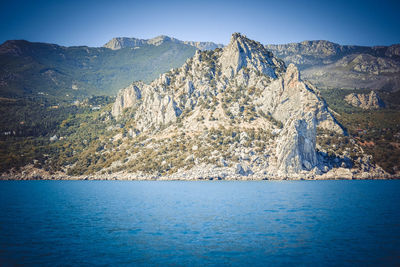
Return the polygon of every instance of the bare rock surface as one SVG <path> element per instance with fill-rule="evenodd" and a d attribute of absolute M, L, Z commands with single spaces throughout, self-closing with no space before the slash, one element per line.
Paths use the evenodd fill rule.
<path fill-rule="evenodd" d="M 378 95 L 375 91 L 372 91 L 368 94 L 358 94 L 352 93 L 350 94 L 345 97 L 345 101 L 349 104 L 355 107 L 357 107 L 368 110 L 369 109 L 379 109 L 385 107 L 385 106 L 384 102 L 380 99 Z"/>

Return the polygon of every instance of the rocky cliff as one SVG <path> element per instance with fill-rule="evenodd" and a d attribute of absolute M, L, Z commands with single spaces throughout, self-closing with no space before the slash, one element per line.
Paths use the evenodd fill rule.
<path fill-rule="evenodd" d="M 385 107 L 384 103 L 380 98 L 375 91 L 372 91 L 368 94 L 358 94 L 352 93 L 346 96 L 345 99 L 346 102 L 355 107 L 358 107 L 364 109 L 377 109 Z"/>
<path fill-rule="evenodd" d="M 163 35 L 150 39 L 142 39 L 123 37 L 118 37 L 112 39 L 103 46 L 113 50 L 118 50 L 118 49 L 130 47 L 131 48 L 136 48 L 148 45 L 158 46 L 164 43 L 169 42 L 179 44 L 184 44 L 192 46 L 200 50 L 213 50 L 224 46 L 221 44 L 216 44 L 212 42 L 205 42 L 185 41 L 181 41 L 177 39 Z"/>
<path fill-rule="evenodd" d="M 156 156 L 152 159 L 159 166 L 165 166 L 165 170 L 146 169 L 148 174 L 161 175 L 165 172 L 176 177 L 199 177 L 208 176 L 235 177 L 248 176 L 261 178 L 266 176 L 277 177 L 286 177 L 299 175 L 303 177 L 322 174 L 324 167 L 317 155 L 316 146 L 316 128 L 342 135 L 344 131 L 328 110 L 326 103 L 319 95 L 317 89 L 310 84 L 301 80 L 298 69 L 292 64 L 287 67 L 261 44 L 235 32 L 226 48 L 210 51 L 199 51 L 180 68 L 172 70 L 149 84 L 137 82 L 120 91 L 112 109 L 112 115 L 118 120 L 124 121 L 128 132 L 134 132 L 146 140 L 144 146 L 159 152 L 160 147 L 169 147 L 177 140 L 185 145 L 182 150 L 175 150 L 175 156 L 188 164 L 181 167 L 179 163 L 168 163 L 168 152 L 160 152 L 161 156 Z M 143 168 L 137 168 L 138 161 L 142 156 L 141 152 L 131 154 L 125 161 L 119 168 L 129 172 L 144 173 Z M 218 139 L 216 146 L 211 145 Z M 153 144 L 155 139 L 159 145 Z M 200 165 L 202 170 L 196 170 Z"/>

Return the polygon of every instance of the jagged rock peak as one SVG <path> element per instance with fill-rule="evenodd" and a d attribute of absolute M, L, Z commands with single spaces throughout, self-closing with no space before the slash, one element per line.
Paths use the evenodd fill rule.
<path fill-rule="evenodd" d="M 298 82 L 301 81 L 300 76 L 300 74 L 297 68 L 294 64 L 291 63 L 287 68 L 285 76 L 286 85 L 294 86 L 292 85 Z"/>
<path fill-rule="evenodd" d="M 260 43 L 249 39 L 246 36 L 239 33 L 234 33 L 231 37 L 230 43 L 223 49 L 223 53 L 220 60 L 224 74 L 231 79 L 238 71 L 244 67 L 249 68 L 254 68 L 259 72 L 272 78 L 276 78 L 285 71 L 285 66 L 284 62 L 278 59 Z"/>
<path fill-rule="evenodd" d="M 340 133 L 344 132 L 327 110 L 326 103 L 314 92 L 318 91 L 310 84 L 301 81 L 298 69 L 292 64 L 286 69 L 284 62 L 276 58 L 258 42 L 249 39 L 245 36 L 238 33 L 234 33 L 228 46 L 212 51 L 197 51 L 193 57 L 187 60 L 183 66 L 162 75 L 150 84 L 136 84 L 120 92 L 113 107 L 113 117 L 120 117 L 123 109 L 136 106 L 140 102 L 144 101 L 148 95 L 152 102 L 155 96 L 160 99 L 169 96 L 174 111 L 168 117 L 173 121 L 174 114 L 179 114 L 184 110 L 194 110 L 199 103 L 210 98 L 210 95 L 221 98 L 233 90 L 240 90 L 243 94 L 247 90 L 253 91 L 257 89 L 258 95 L 253 93 L 247 96 L 258 108 L 262 112 L 269 114 L 278 121 L 284 123 L 296 113 L 312 110 L 317 117 L 317 123 L 320 127 Z M 145 96 L 144 100 L 138 101 L 137 93 L 135 87 Z M 147 107 L 159 107 L 158 103 L 152 105 L 149 100 Z M 232 114 L 237 114 L 237 107 L 232 107 Z M 149 117 L 144 115 L 140 118 Z"/>
<path fill-rule="evenodd" d="M 245 176 L 257 173 L 261 175 L 267 173 L 284 177 L 305 172 L 318 173 L 320 164 L 316 151 L 316 127 L 343 134 L 343 130 L 329 111 L 325 102 L 319 96 L 315 87 L 308 83 L 301 81 L 298 69 L 292 64 L 286 68 L 284 62 L 277 59 L 259 43 L 240 34 L 234 33 L 228 46 L 212 51 L 198 51 L 181 67 L 164 74 L 149 84 L 137 82 L 125 89 L 120 91 L 112 108 L 112 115 L 117 119 L 125 120 L 131 129 L 126 129 L 145 136 L 156 136 L 160 141 L 170 143 L 169 138 L 182 133 L 186 136 L 198 140 L 195 151 L 201 146 L 205 147 L 212 141 L 206 141 L 213 138 L 213 130 L 220 129 L 224 132 L 228 131 L 229 138 L 237 136 L 237 144 L 231 143 L 224 148 L 233 159 L 229 168 L 225 163 L 220 163 L 226 168 L 239 175 Z M 258 153 L 252 164 L 247 163 L 247 153 L 256 155 L 245 147 L 246 142 L 255 141 L 251 132 L 266 132 L 263 148 Z M 198 162 L 204 160 L 202 156 L 197 158 Z M 229 130 L 237 132 L 233 136 Z M 226 162 L 223 158 L 217 162 Z M 193 152 L 191 156 L 195 161 Z"/>

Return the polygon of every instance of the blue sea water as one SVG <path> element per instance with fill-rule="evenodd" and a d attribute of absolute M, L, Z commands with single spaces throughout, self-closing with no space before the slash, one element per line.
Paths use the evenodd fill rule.
<path fill-rule="evenodd" d="M 101 266 L 118 265 L 141 266 L 222 266 L 281 266 L 300 265 L 333 266 L 400 265 L 400 181 L 291 181 L 273 182 L 269 181 L 251 182 L 225 181 L 192 182 L 164 181 L 1 181 L 0 186 L 0 266 L 28 265 L 45 266 Z"/>

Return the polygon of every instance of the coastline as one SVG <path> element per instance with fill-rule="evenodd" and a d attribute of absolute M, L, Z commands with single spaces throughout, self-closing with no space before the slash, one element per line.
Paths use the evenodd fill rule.
<path fill-rule="evenodd" d="M 312 176 L 295 175 L 287 176 L 266 176 L 262 177 L 249 175 L 250 176 L 227 176 L 223 177 L 215 175 L 214 176 L 210 175 L 205 177 L 186 177 L 170 175 L 170 176 L 140 175 L 130 174 L 121 174 L 95 175 L 97 174 L 91 175 L 69 176 L 64 174 L 42 175 L 6 175 L 4 174 L 0 176 L 0 181 L 12 180 L 16 181 L 21 180 L 55 180 L 78 181 L 90 180 L 95 181 L 286 181 L 311 181 L 334 180 L 395 180 L 400 179 L 400 175 L 393 175 L 387 174 L 383 176 L 379 176 L 369 173 L 360 173 L 349 176 L 339 175 L 330 175 L 328 174 Z"/>
<path fill-rule="evenodd" d="M 271 181 L 294 180 L 386 180 L 400 179 L 400 173 L 390 174 L 384 171 L 380 168 L 369 169 L 368 171 L 355 168 L 351 169 L 347 168 L 333 168 L 323 174 L 317 167 L 310 171 L 304 171 L 297 173 L 281 173 L 277 172 L 273 169 L 264 170 L 263 172 L 252 173 L 246 172 L 238 172 L 235 168 L 229 167 L 218 168 L 211 165 L 199 165 L 189 170 L 181 169 L 174 173 L 167 175 L 139 173 L 131 173 L 122 171 L 111 173 L 97 172 L 97 173 L 81 175 L 69 175 L 64 171 L 52 173 L 40 168 L 35 167 L 31 163 L 17 170 L 13 168 L 7 172 L 0 174 L 0 180 L 105 180 L 138 181 L 150 180 L 151 181 L 167 181 L 171 180 L 188 181 L 222 180 L 251 181 L 271 180 Z"/>

